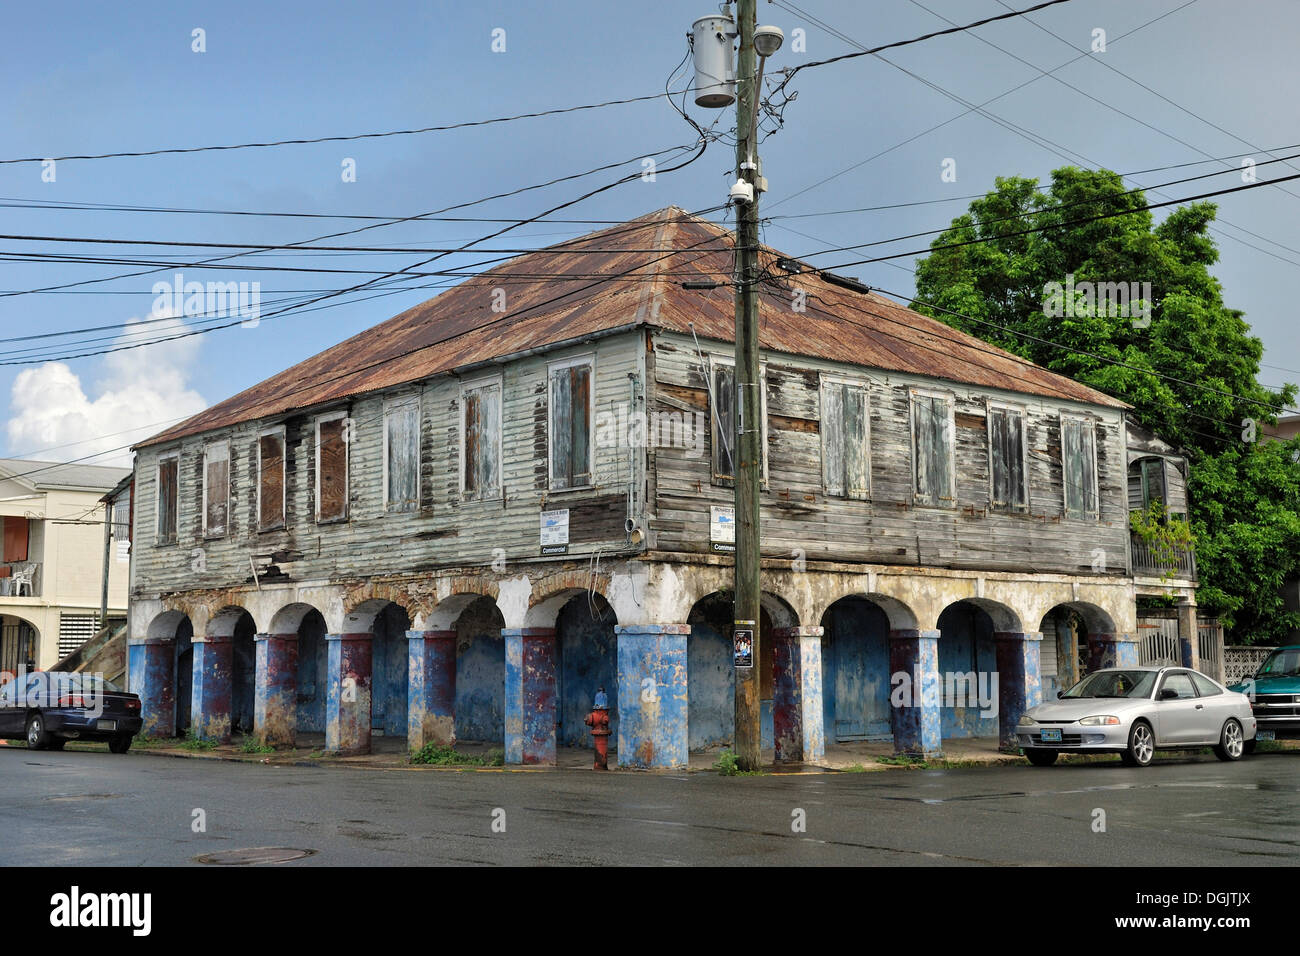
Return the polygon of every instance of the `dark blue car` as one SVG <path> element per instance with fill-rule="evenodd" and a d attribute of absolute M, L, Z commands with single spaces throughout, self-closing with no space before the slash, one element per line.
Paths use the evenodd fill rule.
<path fill-rule="evenodd" d="M 69 672 L 24 672 L 0 688 L 0 738 L 26 740 L 29 749 L 61 750 L 68 740 L 106 741 L 112 753 L 125 753 L 142 726 L 140 698 L 97 675 Z"/>

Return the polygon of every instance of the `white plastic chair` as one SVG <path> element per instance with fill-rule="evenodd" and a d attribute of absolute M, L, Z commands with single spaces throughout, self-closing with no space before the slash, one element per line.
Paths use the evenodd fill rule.
<path fill-rule="evenodd" d="M 22 588 L 26 587 L 28 596 L 34 596 L 33 582 L 36 566 L 32 565 L 20 569 L 15 568 L 12 575 L 11 593 L 15 596 L 22 596 Z"/>

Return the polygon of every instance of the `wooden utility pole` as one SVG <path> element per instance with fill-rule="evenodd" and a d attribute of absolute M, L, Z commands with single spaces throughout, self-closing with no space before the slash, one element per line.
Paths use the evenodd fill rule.
<path fill-rule="evenodd" d="M 736 202 L 735 349 L 736 422 L 733 462 L 735 486 L 735 631 L 748 630 L 752 636 L 751 667 L 735 667 L 735 751 L 739 768 L 747 771 L 759 769 L 760 759 L 760 524 L 759 497 L 761 476 L 763 419 L 758 335 L 757 264 L 759 178 L 757 168 L 757 135 L 754 106 L 761 93 L 757 88 L 754 37 L 756 25 L 756 0 L 737 0 L 737 20 L 740 42 L 737 73 L 737 176 L 753 187 L 752 202 Z"/>

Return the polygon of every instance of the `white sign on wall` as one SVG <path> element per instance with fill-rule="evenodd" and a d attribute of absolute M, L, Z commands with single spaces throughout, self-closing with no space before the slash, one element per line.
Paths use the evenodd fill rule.
<path fill-rule="evenodd" d="M 540 512 L 540 543 L 542 555 L 566 554 L 568 550 L 569 538 L 569 509 Z"/>
<path fill-rule="evenodd" d="M 116 558 L 119 563 L 128 563 L 130 558 L 130 540 L 118 540 L 116 543 Z"/>
<path fill-rule="evenodd" d="M 735 511 L 734 506 L 711 506 L 710 549 L 715 552 L 734 553 L 735 549 Z"/>

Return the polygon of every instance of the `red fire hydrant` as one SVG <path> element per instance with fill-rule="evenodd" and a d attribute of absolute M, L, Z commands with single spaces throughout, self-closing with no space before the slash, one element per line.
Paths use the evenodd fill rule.
<path fill-rule="evenodd" d="M 594 769 L 599 771 L 608 770 L 608 738 L 611 733 L 609 726 L 609 714 L 607 698 L 603 688 L 598 689 L 595 699 L 593 710 L 585 718 L 586 725 L 592 728 L 592 734 L 595 745 L 595 756 Z"/>

